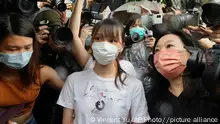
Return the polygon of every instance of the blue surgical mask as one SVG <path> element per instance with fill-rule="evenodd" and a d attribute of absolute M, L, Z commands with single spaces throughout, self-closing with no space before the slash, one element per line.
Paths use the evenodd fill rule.
<path fill-rule="evenodd" d="M 0 51 L 0 62 L 3 63 L 10 68 L 15 69 L 21 69 L 25 67 L 29 62 L 31 58 L 33 52 L 26 52 L 19 54 L 11 54 L 1 53 Z"/>
<path fill-rule="evenodd" d="M 145 29 L 141 27 L 135 27 L 131 29 L 130 32 L 131 39 L 135 39 L 135 40 L 139 41 L 144 39 L 145 35 Z M 135 37 L 137 37 L 136 34 L 138 34 L 138 38 Z M 133 37 L 134 37 L 135 38 L 133 38 Z"/>

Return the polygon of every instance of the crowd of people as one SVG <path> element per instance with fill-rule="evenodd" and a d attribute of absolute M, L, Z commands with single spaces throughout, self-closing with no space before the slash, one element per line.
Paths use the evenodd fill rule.
<path fill-rule="evenodd" d="M 169 30 L 165 23 L 154 25 L 150 31 L 153 31 L 153 36 L 147 35 L 143 22 L 141 14 L 131 18 L 124 22 L 110 16 L 99 21 L 92 26 L 82 25 L 82 15 L 85 4 L 84 0 L 76 0 L 72 8 L 71 16 L 68 20 L 63 12 L 59 13 L 62 20 L 72 32 L 72 40 L 68 47 L 72 47 L 69 53 L 80 69 L 73 71 L 67 73 L 67 76 L 61 76 L 64 71 L 60 71 L 42 61 L 46 54 L 42 49 L 47 49 L 46 45 L 51 46 L 51 30 L 49 30 L 47 25 L 36 27 L 31 20 L 20 14 L 14 13 L 10 13 L 3 15 L 0 19 L 0 124 L 85 124 L 100 123 L 123 124 L 130 123 L 135 124 L 168 123 L 197 123 L 194 119 L 201 118 L 197 122 L 206 124 L 215 123 L 219 123 L 220 111 L 218 80 L 212 82 L 208 82 L 209 87 L 205 81 L 203 75 L 195 76 L 196 71 L 191 71 L 187 61 L 194 55 L 192 47 L 204 52 L 220 42 L 220 27 L 194 26 L 187 25 L 185 28 L 176 30 Z M 40 103 L 38 96 L 45 95 L 41 93 L 41 90 L 46 84 L 57 92 L 59 97 L 55 97 L 55 108 L 61 107 L 61 111 L 54 112 L 54 106 L 48 110 L 53 111 L 53 121 L 47 122 L 50 115 L 42 118 L 48 109 L 42 109 L 45 104 Z M 183 8 L 175 6 L 173 12 L 174 16 L 182 13 Z M 140 40 L 136 43 L 130 36 L 137 32 Z M 206 36 L 199 39 L 195 39 L 194 34 L 200 34 Z M 59 50 L 58 53 L 62 53 L 61 55 L 68 53 Z M 46 92 L 54 97 L 56 94 Z M 86 45 L 89 38 L 89 44 L 87 49 Z M 44 4 L 39 4 L 40 8 Z M 52 50 L 57 50 L 57 48 L 52 48 Z M 53 60 L 49 63 L 55 63 Z M 46 57 L 47 61 L 51 60 Z M 61 34 L 65 37 L 66 34 Z"/>

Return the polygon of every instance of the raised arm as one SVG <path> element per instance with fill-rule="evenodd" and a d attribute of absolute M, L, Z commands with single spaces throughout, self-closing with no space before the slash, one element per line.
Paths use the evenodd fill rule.
<path fill-rule="evenodd" d="M 80 65 L 82 67 L 84 67 L 87 63 L 91 55 L 87 52 L 79 36 L 80 28 L 81 16 L 84 0 L 77 0 L 75 7 L 73 10 L 73 12 L 70 20 L 69 27 L 73 33 L 73 37 L 72 50 L 73 54 L 77 61 Z"/>

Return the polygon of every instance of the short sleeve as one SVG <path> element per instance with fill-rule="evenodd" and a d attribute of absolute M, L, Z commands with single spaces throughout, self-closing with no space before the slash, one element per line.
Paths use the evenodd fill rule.
<path fill-rule="evenodd" d="M 57 102 L 57 104 L 64 107 L 64 108 L 73 109 L 74 109 L 74 96 L 75 98 L 74 91 L 74 87 L 73 80 L 70 80 L 70 75 L 65 82 L 64 86 L 63 87 L 59 96 L 59 98 Z"/>
<path fill-rule="evenodd" d="M 132 118 L 132 122 L 137 123 L 142 123 L 146 122 L 151 119 L 150 118 L 148 111 L 147 102 L 145 96 L 144 89 L 142 84 L 141 81 L 137 80 L 139 81 L 138 86 L 137 85 L 133 92 L 132 98 L 131 109 L 130 113 Z"/>
<path fill-rule="evenodd" d="M 94 61 L 93 57 L 91 56 L 88 61 L 83 70 L 86 70 L 93 69 L 95 64 Z"/>
<path fill-rule="evenodd" d="M 124 60 L 120 60 L 119 63 L 121 67 L 121 69 L 125 71 L 126 73 L 135 77 L 136 77 L 136 72 L 134 66 L 132 65 L 133 64 L 128 61 Z"/>

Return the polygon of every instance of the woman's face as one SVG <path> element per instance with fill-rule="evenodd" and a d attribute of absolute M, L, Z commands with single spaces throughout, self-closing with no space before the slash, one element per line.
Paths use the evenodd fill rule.
<path fill-rule="evenodd" d="M 11 35 L 7 37 L 0 43 L 0 52 L 10 54 L 15 54 L 20 53 L 29 52 L 33 51 L 33 39 L 29 37 L 15 35 Z"/>
<path fill-rule="evenodd" d="M 131 30 L 131 29 L 139 26 L 140 28 L 141 26 L 141 21 L 142 20 L 138 19 L 130 26 L 129 30 Z"/>
<path fill-rule="evenodd" d="M 158 51 L 173 49 L 180 51 L 181 51 L 181 61 L 185 64 L 189 58 L 190 56 L 190 54 L 184 47 L 183 41 L 180 38 L 180 37 L 174 34 L 169 34 L 167 35 L 166 35 L 159 39 L 159 40 L 155 48 L 155 53 L 160 52 Z"/>
<path fill-rule="evenodd" d="M 102 32 L 104 32 L 101 28 L 100 31 L 99 29 L 93 39 L 93 43 L 94 41 L 97 42 L 101 42 L 106 41 L 112 44 L 117 46 L 118 48 L 122 50 L 123 48 L 123 39 L 122 39 L 120 31 L 115 31 L 119 33 L 120 34 L 115 34 L 115 36 L 107 36 L 103 35 L 104 33 Z"/>

